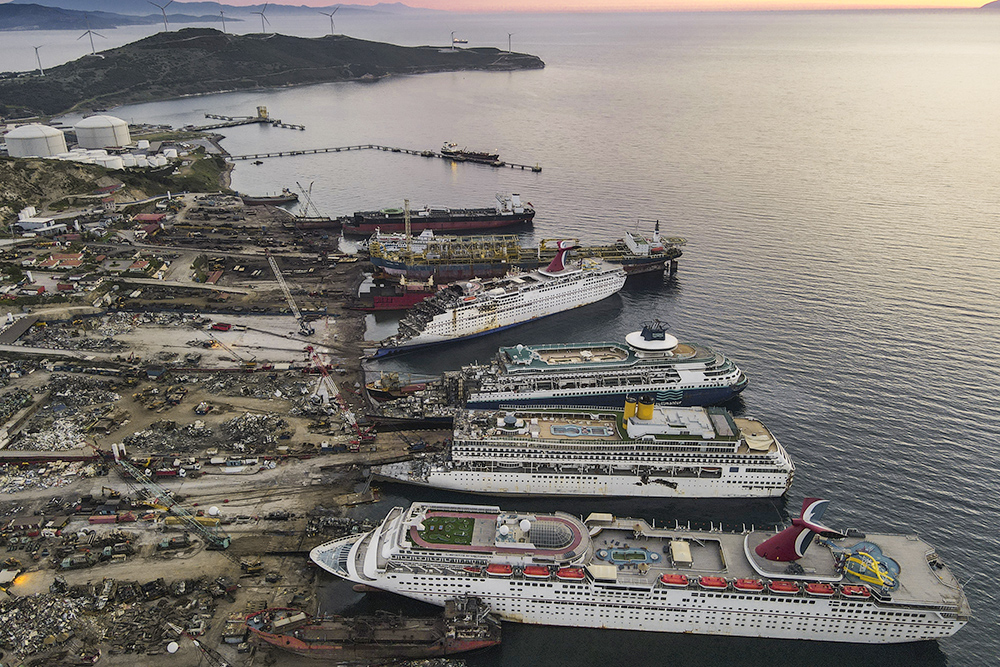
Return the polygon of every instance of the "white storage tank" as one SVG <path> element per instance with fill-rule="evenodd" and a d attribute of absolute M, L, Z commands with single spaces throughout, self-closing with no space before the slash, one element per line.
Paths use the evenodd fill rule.
<path fill-rule="evenodd" d="M 136 161 L 136 166 L 141 168 L 145 168 L 149 166 L 148 160 L 147 160 L 146 156 L 137 156 Z"/>
<path fill-rule="evenodd" d="M 175 159 L 178 157 L 178 153 L 176 149 L 170 148 L 166 148 L 168 149 L 163 150 L 162 155 L 167 159 Z"/>
<path fill-rule="evenodd" d="M 124 167 L 136 167 L 137 163 L 136 157 L 132 154 L 127 154 L 122 156 Z"/>
<path fill-rule="evenodd" d="M 162 155 L 156 155 L 155 158 L 155 165 L 159 167 L 165 166 L 167 163 L 167 158 Z"/>
<path fill-rule="evenodd" d="M 122 157 L 118 156 L 106 156 L 95 158 L 96 164 L 111 170 L 119 170 L 124 168 L 124 162 Z"/>
<path fill-rule="evenodd" d="M 137 143 L 137 148 L 140 150 L 148 150 L 150 146 L 149 141 L 147 140 L 139 140 Z"/>
<path fill-rule="evenodd" d="M 7 133 L 5 139 L 8 150 L 8 154 L 12 157 L 49 157 L 67 152 L 65 136 L 61 130 L 50 126 L 35 123 L 21 126 Z"/>
<path fill-rule="evenodd" d="M 102 115 L 95 115 L 83 119 L 74 126 L 79 146 L 90 149 L 97 149 L 109 147 L 120 147 L 130 144 L 131 140 L 128 125 L 124 120 L 112 116 Z"/>

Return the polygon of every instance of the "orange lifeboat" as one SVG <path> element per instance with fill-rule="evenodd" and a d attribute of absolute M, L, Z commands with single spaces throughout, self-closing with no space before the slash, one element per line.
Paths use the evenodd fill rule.
<path fill-rule="evenodd" d="M 806 585 L 805 592 L 809 595 L 817 597 L 832 597 L 836 589 L 830 583 L 814 582 Z"/>
<path fill-rule="evenodd" d="M 486 569 L 487 575 L 493 577 L 511 577 L 513 573 L 513 567 L 508 564 L 489 564 Z"/>
<path fill-rule="evenodd" d="M 583 569 L 578 567 L 565 567 L 559 569 L 556 573 L 557 579 L 565 581 L 579 581 L 585 579 L 585 574 Z"/>
<path fill-rule="evenodd" d="M 862 585 L 842 585 L 840 588 L 840 594 L 847 598 L 860 599 L 868 599 L 871 595 L 870 589 L 866 586 Z"/>
<path fill-rule="evenodd" d="M 800 588 L 796 582 L 778 580 L 769 582 L 768 587 L 771 592 L 781 594 L 796 594 L 800 592 Z"/>
<path fill-rule="evenodd" d="M 725 578 L 716 576 L 701 576 L 698 582 L 700 587 L 710 590 L 724 590 L 728 588 L 728 582 Z"/>
<path fill-rule="evenodd" d="M 683 574 L 674 574 L 666 573 L 660 576 L 660 582 L 666 586 L 671 587 L 680 588 L 687 587 L 689 583 L 689 578 Z"/>
<path fill-rule="evenodd" d="M 733 585 L 734 589 L 741 592 L 748 592 L 755 593 L 763 591 L 765 587 L 763 583 L 759 579 L 739 578 L 734 580 Z"/>
<path fill-rule="evenodd" d="M 548 579 L 551 573 L 547 566 L 535 565 L 528 565 L 523 568 L 523 573 L 526 578 L 539 579 Z"/>

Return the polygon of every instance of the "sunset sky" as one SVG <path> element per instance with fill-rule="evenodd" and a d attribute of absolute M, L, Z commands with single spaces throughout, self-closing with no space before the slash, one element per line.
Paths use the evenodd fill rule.
<path fill-rule="evenodd" d="M 409 0 L 403 4 L 415 7 L 463 12 L 499 12 L 508 11 L 525 12 L 592 11 L 616 12 L 627 11 L 717 11 L 721 10 L 848 9 L 911 8 L 974 8 L 982 6 L 988 0 L 754 0 Z M 295 0 L 286 4 L 317 6 L 331 6 L 337 3 L 330 0 Z M 260 0 L 228 0 L 226 4 L 239 5 L 260 4 Z M 344 4 L 370 5 L 376 4 L 376 0 L 358 0 Z"/>

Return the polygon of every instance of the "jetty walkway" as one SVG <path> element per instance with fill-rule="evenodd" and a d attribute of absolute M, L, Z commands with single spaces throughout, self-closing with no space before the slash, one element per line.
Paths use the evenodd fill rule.
<path fill-rule="evenodd" d="M 359 144 L 347 146 L 254 153 L 242 155 L 223 154 L 223 158 L 230 161 L 245 160 L 260 160 L 272 158 L 329 153 L 336 153 L 361 150 L 379 150 L 388 152 L 443 159 L 459 162 L 467 162 L 494 167 L 508 167 L 514 169 L 527 170 L 537 173 L 543 169 L 537 165 L 529 165 L 500 161 L 482 161 L 445 155 L 437 151 L 425 150 L 421 151 L 410 149 L 373 144 Z"/>

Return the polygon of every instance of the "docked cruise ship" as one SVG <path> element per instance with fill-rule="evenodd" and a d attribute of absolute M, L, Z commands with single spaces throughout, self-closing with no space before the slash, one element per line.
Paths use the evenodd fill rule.
<path fill-rule="evenodd" d="M 755 530 L 738 533 L 692 530 L 679 525 L 655 527 L 644 520 L 593 513 L 584 521 L 570 515 L 509 512 L 493 506 L 417 503 L 406 509 L 397 506 L 374 531 L 337 539 L 313 549 L 310 556 L 317 565 L 343 579 L 439 605 L 459 596 L 478 596 L 506 621 L 565 626 L 879 644 L 932 640 L 953 635 L 969 621 L 972 612 L 960 583 L 932 546 L 915 535 L 842 533 L 818 524 L 828 501 L 807 498 L 801 516 L 782 532 Z"/>
<path fill-rule="evenodd" d="M 628 395 L 651 394 L 657 404 L 688 406 L 717 404 L 727 401 L 746 388 L 748 381 L 746 376 L 732 361 L 704 346 L 680 342 L 666 331 L 666 325 L 658 320 L 644 323 L 642 330 L 628 334 L 624 344 L 614 342 L 502 347 L 491 367 L 476 374 L 477 386 L 466 398 L 468 408 L 497 408 L 503 405 L 547 405 L 620 406 Z"/>
<path fill-rule="evenodd" d="M 633 399 L 622 409 L 524 408 L 512 411 L 465 410 L 455 416 L 453 440 L 444 450 L 421 458 L 374 467 L 371 472 L 376 478 L 452 490 L 495 495 L 630 496 L 681 498 L 753 498 L 782 496 L 794 478 L 794 466 L 785 449 L 761 422 L 748 418 L 736 418 L 723 408 L 654 406 L 648 397 L 637 405 Z"/>
<path fill-rule="evenodd" d="M 443 288 L 434 296 L 414 306 L 400 322 L 398 334 L 381 342 L 375 357 L 383 356 L 426 346 L 489 334 L 536 319 L 596 302 L 615 294 L 624 286 L 626 275 L 622 268 L 597 259 L 584 259 L 576 263 L 567 262 L 565 256 L 574 246 L 565 242 L 548 267 L 525 273 L 512 273 L 503 278 L 486 282 L 475 280 Z"/>

